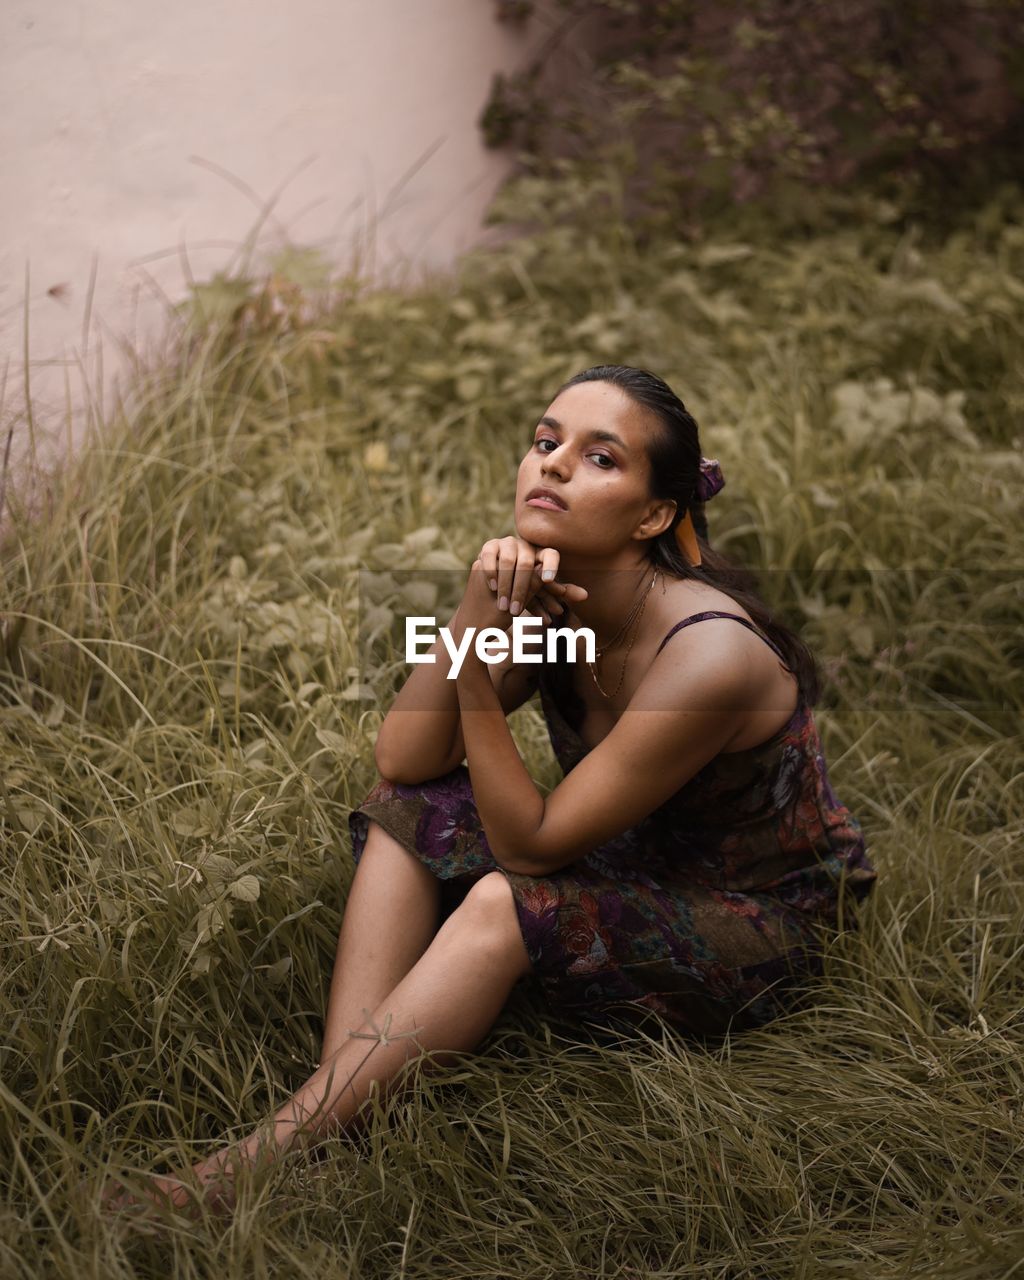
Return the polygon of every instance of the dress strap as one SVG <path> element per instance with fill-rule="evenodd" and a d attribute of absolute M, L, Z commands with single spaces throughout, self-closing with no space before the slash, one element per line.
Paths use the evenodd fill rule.
<path fill-rule="evenodd" d="M 657 651 L 658 654 L 672 635 L 682 628 L 693 623 L 709 618 L 731 618 L 741 623 L 756 634 L 770 646 L 785 666 L 785 660 L 784 656 L 776 644 L 758 627 L 747 619 L 737 614 L 720 611 L 705 611 L 688 617 L 674 624 L 662 641 Z"/>

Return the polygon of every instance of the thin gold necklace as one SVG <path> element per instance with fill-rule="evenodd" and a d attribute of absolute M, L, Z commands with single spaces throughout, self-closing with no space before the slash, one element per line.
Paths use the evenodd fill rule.
<path fill-rule="evenodd" d="M 639 623 L 646 605 L 647 599 L 658 577 L 659 570 L 657 566 L 647 589 L 637 607 L 636 627 L 626 651 L 617 685 L 611 693 L 606 692 L 601 686 L 596 673 L 596 663 L 586 662 L 599 692 L 606 698 L 614 697 L 621 687 L 629 655 L 639 631 Z M 603 650 L 595 650 L 595 661 L 611 646 L 606 645 Z"/>
<path fill-rule="evenodd" d="M 607 643 L 595 649 L 595 657 L 598 659 L 616 645 L 620 639 L 627 631 L 642 607 L 646 596 L 641 596 L 632 607 L 625 621 L 616 634 Z"/>

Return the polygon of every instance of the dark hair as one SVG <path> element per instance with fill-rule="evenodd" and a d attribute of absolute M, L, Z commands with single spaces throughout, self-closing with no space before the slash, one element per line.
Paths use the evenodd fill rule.
<path fill-rule="evenodd" d="M 576 374 L 559 388 L 556 396 L 577 383 L 602 380 L 620 387 L 634 402 L 654 413 L 663 428 L 654 434 L 649 453 L 652 498 L 676 501 L 676 511 L 671 525 L 651 541 L 651 561 L 678 578 L 706 583 L 731 596 L 779 647 L 791 672 L 797 677 L 801 698 L 812 707 L 820 696 L 820 675 L 815 656 L 805 642 L 793 631 L 776 619 L 758 592 L 756 579 L 749 571 L 710 546 L 705 506 L 696 496 L 701 450 L 697 423 L 667 383 L 648 370 L 620 365 L 597 365 Z M 674 530 L 690 508 L 702 558 L 701 566 L 692 566 L 680 552 Z"/>

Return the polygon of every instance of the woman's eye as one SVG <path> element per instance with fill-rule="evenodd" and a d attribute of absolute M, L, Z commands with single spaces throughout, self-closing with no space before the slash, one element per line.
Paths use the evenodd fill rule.
<path fill-rule="evenodd" d="M 608 455 L 596 453 L 587 456 L 600 459 L 602 463 L 608 463 L 613 468 L 615 464 L 614 459 Z M 557 442 L 549 438 L 545 437 L 535 442 L 536 447 L 543 452 L 548 452 L 541 447 L 549 443 L 557 448 Z M 599 469 L 609 469 L 609 467 L 603 466 Z"/>

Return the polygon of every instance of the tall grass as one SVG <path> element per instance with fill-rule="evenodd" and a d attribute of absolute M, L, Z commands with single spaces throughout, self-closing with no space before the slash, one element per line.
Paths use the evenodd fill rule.
<path fill-rule="evenodd" d="M 545 226 L 409 293 L 340 284 L 317 308 L 296 288 L 244 279 L 192 324 L 177 358 L 141 376 L 130 404 L 65 470 L 44 519 L 30 519 L 10 492 L 12 530 L 3 549 L 0 778 L 3 1216 L 0 1267 L 3 1276 L 773 1277 L 1012 1276 L 1024 1255 L 1024 990 L 1022 464 L 1024 245 L 1020 192 L 1010 191 L 928 244 L 887 209 L 864 202 L 827 232 L 797 240 L 735 224 L 696 244 L 637 245 L 614 219 Z M 376 1103 L 366 1135 L 328 1140 L 318 1163 L 292 1159 L 244 1181 L 234 1222 L 170 1225 L 154 1236 L 98 1212 L 100 1178 L 112 1167 L 179 1168 L 260 1122 L 313 1069 L 351 863 L 346 817 L 376 779 L 371 746 L 399 674 L 394 663 L 366 664 L 360 629 L 412 611 L 416 581 L 459 582 L 485 536 L 510 531 L 515 467 L 555 386 L 574 371 L 603 360 L 650 366 L 681 392 L 728 484 L 709 512 L 713 540 L 761 573 L 765 591 L 819 652 L 829 681 L 817 714 L 836 791 L 861 821 L 881 879 L 856 932 L 838 937 L 806 1002 L 769 1028 L 695 1045 L 654 1020 L 622 1040 L 558 1019 L 520 988 L 479 1050 L 442 1075 L 411 1069 L 413 1088 Z M 558 778 L 537 704 L 512 717 L 528 767 L 545 786 Z"/>

